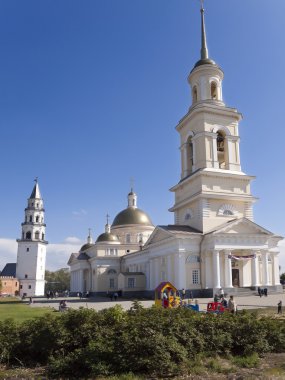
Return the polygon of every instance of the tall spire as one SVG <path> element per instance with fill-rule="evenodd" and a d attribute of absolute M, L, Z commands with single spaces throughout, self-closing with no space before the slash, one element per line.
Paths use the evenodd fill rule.
<path fill-rule="evenodd" d="M 200 8 L 201 16 L 201 39 L 202 37 L 201 44 L 201 60 L 204 60 L 209 58 L 208 53 L 207 42 L 206 37 L 205 20 L 204 13 L 205 11 L 203 5 L 203 0 L 201 0 L 201 10 Z"/>
<path fill-rule="evenodd" d="M 38 177 L 36 177 L 34 181 L 35 183 L 35 184 L 29 199 L 41 199 L 41 195 L 38 183 Z"/>
<path fill-rule="evenodd" d="M 203 7 L 204 0 L 200 0 L 201 4 L 200 12 L 201 14 L 201 43 L 200 58 L 198 62 L 197 61 L 192 71 L 197 67 L 206 64 L 216 65 L 214 61 L 213 60 L 209 58 L 209 55 L 207 45 L 206 30 L 205 23 L 205 19 L 204 12 L 205 14 L 204 5 Z"/>

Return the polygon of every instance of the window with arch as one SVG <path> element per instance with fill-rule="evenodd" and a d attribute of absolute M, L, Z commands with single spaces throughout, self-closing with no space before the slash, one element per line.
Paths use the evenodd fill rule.
<path fill-rule="evenodd" d="M 186 166 L 187 164 L 187 174 L 191 174 L 193 170 L 193 147 L 192 136 L 190 136 L 187 141 L 186 147 L 187 151 L 187 161 Z"/>
<path fill-rule="evenodd" d="M 36 219 L 37 224 L 39 221 L 39 216 L 37 214 Z"/>
<path fill-rule="evenodd" d="M 29 221 L 30 222 L 32 222 L 32 216 L 30 214 Z"/>
<path fill-rule="evenodd" d="M 211 81 L 211 99 L 213 100 L 217 100 L 217 83 L 213 81 L 212 83 Z"/>
<path fill-rule="evenodd" d="M 109 269 L 107 273 L 108 275 L 112 274 L 116 274 L 118 272 L 114 269 Z"/>
<path fill-rule="evenodd" d="M 43 234 L 42 232 L 42 240 L 44 240 L 45 236 L 44 232 Z"/>
<path fill-rule="evenodd" d="M 139 243 L 143 243 L 143 235 L 144 234 L 140 233 L 138 234 L 137 235 L 137 242 Z"/>
<path fill-rule="evenodd" d="M 198 99 L 197 86 L 194 86 L 192 90 L 192 102 L 195 103 L 196 103 Z"/>
<path fill-rule="evenodd" d="M 41 232 L 37 231 L 35 233 L 35 239 L 39 240 L 40 233 Z"/>
<path fill-rule="evenodd" d="M 225 169 L 226 164 L 225 159 L 225 136 L 224 132 L 220 131 L 218 131 L 217 134 L 217 150 L 218 156 L 219 168 L 224 169 Z"/>
<path fill-rule="evenodd" d="M 31 233 L 29 230 L 26 234 L 26 239 L 29 239 L 30 241 L 31 237 Z"/>
<path fill-rule="evenodd" d="M 218 210 L 218 215 L 221 216 L 229 216 L 229 217 L 233 216 L 237 216 L 238 212 L 232 204 L 223 204 Z"/>

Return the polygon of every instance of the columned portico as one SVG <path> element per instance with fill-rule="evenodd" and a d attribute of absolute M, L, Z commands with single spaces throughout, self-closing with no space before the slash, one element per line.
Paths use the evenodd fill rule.
<path fill-rule="evenodd" d="M 212 254 L 213 260 L 213 288 L 221 288 L 220 275 L 220 253 L 218 250 L 214 250 Z"/>
<path fill-rule="evenodd" d="M 263 281 L 262 285 L 267 286 L 269 285 L 269 279 L 268 262 L 268 253 L 266 250 L 263 254 L 262 258 L 263 266 Z"/>
<path fill-rule="evenodd" d="M 252 286 L 255 287 L 259 286 L 260 284 L 259 274 L 258 261 L 258 256 L 256 251 L 254 258 L 252 260 Z"/>
<path fill-rule="evenodd" d="M 185 255 L 182 253 L 177 253 L 175 256 L 175 283 L 177 288 L 179 289 L 186 288 L 186 282 L 185 263 Z"/>
<path fill-rule="evenodd" d="M 231 255 L 231 251 L 227 250 L 225 252 L 225 286 L 226 288 L 230 288 L 233 287 L 232 282 L 232 264 Z"/>

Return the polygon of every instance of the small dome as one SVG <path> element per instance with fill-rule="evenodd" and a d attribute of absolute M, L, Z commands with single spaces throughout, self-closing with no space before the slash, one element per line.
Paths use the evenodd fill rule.
<path fill-rule="evenodd" d="M 99 242 L 119 242 L 119 240 L 116 235 L 112 234 L 108 232 L 107 232 L 100 234 L 96 241 L 96 243 Z"/>
<path fill-rule="evenodd" d="M 88 249 L 94 245 L 90 243 L 87 243 L 85 244 L 81 247 L 80 252 L 86 251 Z"/>
<path fill-rule="evenodd" d="M 149 217 L 145 212 L 140 209 L 133 207 L 129 207 L 119 213 L 118 213 L 113 222 L 112 227 L 123 225 L 136 224 L 149 226 L 153 226 L 153 225 Z"/>

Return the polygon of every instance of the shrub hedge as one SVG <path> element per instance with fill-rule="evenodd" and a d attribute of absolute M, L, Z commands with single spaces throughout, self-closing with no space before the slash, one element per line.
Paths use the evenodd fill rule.
<path fill-rule="evenodd" d="M 89 309 L 70 310 L 58 316 L 49 314 L 17 325 L 11 319 L 0 323 L 0 362 L 8 365 L 47 366 L 49 376 L 53 378 L 66 377 L 70 378 L 106 376 L 125 373 L 143 374 L 150 376 L 168 376 L 186 374 L 191 368 L 191 364 L 200 355 L 249 355 L 255 353 L 261 355 L 267 352 L 285 352 L 285 321 L 267 317 L 259 318 L 254 314 L 242 311 L 239 315 L 225 314 L 221 315 L 199 314 L 186 309 L 165 309 L 154 307 L 145 309 L 136 301 L 130 311 L 125 311 L 119 306 L 97 312 Z"/>

